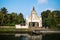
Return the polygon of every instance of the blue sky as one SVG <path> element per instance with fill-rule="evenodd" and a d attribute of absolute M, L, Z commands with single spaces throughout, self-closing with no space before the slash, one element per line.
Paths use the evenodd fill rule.
<path fill-rule="evenodd" d="M 6 7 L 9 13 L 13 12 L 20 13 L 20 12 L 23 13 L 23 14 L 25 18 L 28 14 L 28 17 L 31 13 L 31 11 L 33 7 L 34 6 L 37 13 L 39 16 L 41 13 L 41 12 L 48 9 L 52 11 L 55 10 L 60 10 L 60 0 L 0 0 L 0 8 L 5 7 Z"/>

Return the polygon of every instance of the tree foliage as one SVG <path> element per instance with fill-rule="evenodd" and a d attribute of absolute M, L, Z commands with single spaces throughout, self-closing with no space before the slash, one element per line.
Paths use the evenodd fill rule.
<path fill-rule="evenodd" d="M 16 24 L 20 24 L 25 22 L 23 21 L 25 21 L 22 13 L 18 14 L 14 12 L 10 13 L 6 13 L 8 12 L 6 8 L 4 7 L 0 9 L 0 26 L 6 26 L 4 25 L 12 26 Z"/>
<path fill-rule="evenodd" d="M 55 10 L 51 12 L 50 10 L 45 10 L 47 11 L 43 11 L 41 14 L 42 16 L 42 22 L 44 27 L 48 27 L 47 26 L 50 28 L 55 28 L 53 27 L 58 28 L 60 28 L 60 11 L 56 10 Z"/>

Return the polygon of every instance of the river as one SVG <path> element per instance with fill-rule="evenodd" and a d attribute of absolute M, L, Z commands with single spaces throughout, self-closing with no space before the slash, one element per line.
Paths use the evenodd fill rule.
<path fill-rule="evenodd" d="M 0 40 L 60 40 L 60 34 L 46 34 L 36 35 L 32 36 L 32 35 L 28 37 L 29 36 L 26 36 L 22 35 L 17 37 L 14 35 L 1 35 L 0 33 Z"/>

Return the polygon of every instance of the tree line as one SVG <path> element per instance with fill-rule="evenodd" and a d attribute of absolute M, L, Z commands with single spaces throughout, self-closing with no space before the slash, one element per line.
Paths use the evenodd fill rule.
<path fill-rule="evenodd" d="M 13 25 L 18 24 L 25 23 L 25 20 L 22 13 L 16 14 L 18 13 L 12 12 L 13 13 L 8 13 L 7 9 L 4 7 L 0 9 L 0 26 L 15 26 Z"/>
<path fill-rule="evenodd" d="M 18 13 L 20 14 L 14 12 L 10 13 L 8 13 L 7 9 L 4 7 L 0 9 L 0 26 L 14 26 L 16 24 L 20 24 L 25 23 L 25 21 L 24 17 L 22 13 Z M 60 28 L 60 11 L 58 10 L 50 11 L 52 10 L 48 10 L 41 12 L 42 19 L 42 23 L 43 27 L 55 28 L 53 27 L 57 28 Z"/>
<path fill-rule="evenodd" d="M 43 11 L 41 14 L 42 18 L 42 23 L 44 27 L 55 28 L 60 28 L 60 11 L 58 10 L 51 11 L 49 10 L 45 10 L 47 11 Z"/>

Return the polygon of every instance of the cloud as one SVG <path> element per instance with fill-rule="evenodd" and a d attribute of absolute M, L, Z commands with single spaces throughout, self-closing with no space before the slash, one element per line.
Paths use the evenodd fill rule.
<path fill-rule="evenodd" d="M 51 8 L 43 8 L 45 9 L 41 9 L 40 12 L 42 12 L 48 10 L 53 11 L 57 9 Z"/>
<path fill-rule="evenodd" d="M 38 0 L 36 1 L 40 4 L 44 4 L 47 3 L 48 0 Z"/>
<path fill-rule="evenodd" d="M 57 9 L 51 8 L 47 8 L 44 10 L 51 10 L 52 11 Z"/>
<path fill-rule="evenodd" d="M 48 10 L 53 11 L 57 9 L 51 8 L 45 8 L 40 10 L 42 11 L 40 12 Z"/>

